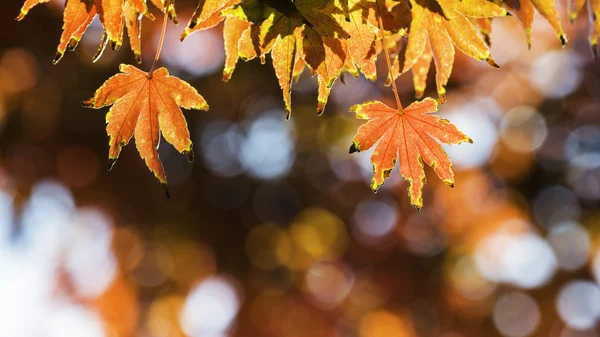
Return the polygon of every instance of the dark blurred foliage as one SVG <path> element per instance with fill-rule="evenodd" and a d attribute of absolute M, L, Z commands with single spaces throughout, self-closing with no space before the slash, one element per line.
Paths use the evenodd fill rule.
<path fill-rule="evenodd" d="M 126 44 L 119 52 L 107 51 L 97 64 L 90 62 L 102 35 L 100 25 L 94 21 L 79 47 L 54 67 L 51 62 L 60 36 L 62 3 L 58 0 L 35 8 L 22 23 L 14 21 L 22 1 L 8 0 L 0 13 L 0 335 L 10 337 L 33 336 L 155 336 L 358 336 L 362 337 L 463 336 L 597 336 L 600 311 L 599 201 L 600 197 L 600 64 L 592 60 L 586 41 L 586 20 L 568 26 L 569 46 L 563 50 L 544 20 L 535 21 L 532 50 L 527 50 L 523 31 L 514 17 L 495 21 L 491 48 L 501 70 L 459 56 L 440 115 L 451 120 L 474 139 L 474 144 L 447 148 L 455 164 L 456 188 L 448 190 L 429 169 L 422 214 L 410 207 L 405 185 L 397 171 L 376 195 L 367 187 L 372 173 L 368 153 L 350 156 L 347 149 L 359 123 L 348 111 L 349 106 L 371 99 L 393 100 L 389 87 L 345 75 L 345 85 L 337 81 L 323 117 L 316 116 L 316 83 L 305 72 L 294 89 L 292 121 L 285 121 L 281 93 L 272 68 L 256 62 L 240 63 L 230 83 L 221 82 L 223 51 L 220 27 L 193 35 L 181 44 L 178 37 L 196 5 L 195 1 L 177 0 L 181 25 L 170 25 L 161 64 L 199 90 L 211 106 L 208 112 L 185 112 L 195 145 L 196 161 L 191 165 L 166 142 L 159 148 L 173 196 L 168 200 L 130 142 L 112 171 L 106 172 L 108 144 L 104 121 L 107 110 L 88 110 L 79 105 L 123 63 L 135 62 Z M 160 21 L 143 21 L 143 69 L 150 67 L 158 38 Z M 412 101 L 412 79 L 403 77 L 398 82 L 404 104 Z M 385 64 L 380 62 L 379 78 L 385 78 Z"/>

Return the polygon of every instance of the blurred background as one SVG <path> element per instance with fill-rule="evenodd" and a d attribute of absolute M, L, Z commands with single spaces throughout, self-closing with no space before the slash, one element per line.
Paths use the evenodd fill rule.
<path fill-rule="evenodd" d="M 305 72 L 294 89 L 292 120 L 286 122 L 280 90 L 272 68 L 257 61 L 240 63 L 230 83 L 220 81 L 224 58 L 221 27 L 194 34 L 181 44 L 178 39 L 197 1 L 177 0 L 180 25 L 170 25 L 161 63 L 198 89 L 212 107 L 208 112 L 186 112 L 197 160 L 191 165 L 165 141 L 159 150 L 171 187 L 172 200 L 165 198 L 161 187 L 144 165 L 132 143 L 126 147 L 111 173 L 106 171 L 108 145 L 104 121 L 107 110 L 89 110 L 79 106 L 123 63 L 135 62 L 127 44 L 119 52 L 107 51 L 97 64 L 91 63 L 102 33 L 98 20 L 92 24 L 76 51 L 68 53 L 56 67 L 51 64 L 61 31 L 63 0 L 36 7 L 22 23 L 14 22 L 23 1 L 3 1 L 0 23 L 0 335 L 4 337 L 212 337 L 241 336 L 430 337 L 527 336 L 596 337 L 600 332 L 600 63 L 593 61 L 588 45 L 586 12 L 572 26 L 559 3 L 570 44 L 564 50 L 545 21 L 537 16 L 530 51 L 522 28 L 514 17 L 494 21 L 491 52 L 502 68 L 497 70 L 459 54 L 440 115 L 454 122 L 474 140 L 474 144 L 447 147 L 456 171 L 456 188 L 446 188 L 429 168 L 421 215 L 410 206 L 405 184 L 396 169 L 377 195 L 368 188 L 372 173 L 370 152 L 348 155 L 348 147 L 360 122 L 347 110 L 351 105 L 378 98 L 393 105 L 391 90 L 382 85 L 387 70 L 382 62 L 377 83 L 345 76 L 346 84 L 336 83 L 324 115 L 316 117 L 316 81 Z M 143 22 L 144 70 L 150 67 L 158 41 L 160 20 Z M 405 105 L 413 99 L 412 79 L 406 74 L 398 82 Z M 429 94 L 435 96 L 434 78 L 430 73 Z"/>

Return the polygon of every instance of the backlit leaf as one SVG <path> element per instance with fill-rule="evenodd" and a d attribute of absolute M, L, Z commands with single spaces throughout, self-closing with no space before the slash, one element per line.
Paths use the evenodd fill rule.
<path fill-rule="evenodd" d="M 148 14 L 145 0 L 66 0 L 63 18 L 63 30 L 53 63 L 59 62 L 67 49 L 74 50 L 77 46 L 83 35 L 97 14 L 105 31 L 99 49 L 94 59 L 95 61 L 101 54 L 109 43 L 114 50 L 119 49 L 123 42 L 123 30 L 127 27 L 132 48 L 137 59 L 140 60 L 141 50 L 140 32 L 141 28 L 141 16 L 146 15 L 152 19 L 152 15 Z M 48 0 L 26 0 L 17 20 L 22 20 L 31 8 L 40 3 L 48 2 Z M 158 0 L 152 0 L 162 7 L 162 2 Z M 171 2 L 169 6 L 173 10 L 173 0 L 166 0 Z"/>
<path fill-rule="evenodd" d="M 190 21 L 181 36 L 182 41 L 190 34 L 194 32 L 214 27 L 226 18 L 220 14 L 222 11 L 235 5 L 240 3 L 242 0 L 200 0 L 196 9 Z"/>
<path fill-rule="evenodd" d="M 450 159 L 443 149 L 439 142 L 447 144 L 458 144 L 464 142 L 472 142 L 469 137 L 464 134 L 448 121 L 430 113 L 437 112 L 438 104 L 434 99 L 427 98 L 422 101 L 413 103 L 401 112 L 378 101 L 373 101 L 353 106 L 350 111 L 356 112 L 356 118 L 368 120 L 364 125 L 360 126 L 350 148 L 350 153 L 366 150 L 376 146 L 371 158 L 374 174 L 371 186 L 375 192 L 385 181 L 399 159 L 402 177 L 409 183 L 408 191 L 412 205 L 418 209 L 422 208 L 422 190 L 426 180 L 424 170 L 423 161 L 433 168 L 437 175 L 447 185 L 452 187 L 454 183 L 454 176 Z"/>
<path fill-rule="evenodd" d="M 192 144 L 186 122 L 180 107 L 187 109 L 208 110 L 208 105 L 202 96 L 192 87 L 187 83 L 175 77 L 170 76 L 166 68 L 159 68 L 150 76 L 145 72 L 133 66 L 121 64 L 120 69 L 121 73 L 110 78 L 99 88 L 91 99 L 82 103 L 86 107 L 98 109 L 107 106 L 112 106 L 106 116 L 107 130 L 109 137 L 109 170 L 118 158 L 122 148 L 134 137 L 139 154 L 149 168 L 164 187 L 168 196 L 167 181 L 166 176 L 158 154 L 158 149 L 161 133 L 167 142 L 171 143 L 177 151 L 186 155 L 190 161 L 193 159 Z"/>
<path fill-rule="evenodd" d="M 534 17 L 535 14 L 534 9 L 538 11 L 541 16 L 545 18 L 552 27 L 563 46 L 567 44 L 567 38 L 563 30 L 561 25 L 557 8 L 554 0 L 506 0 L 502 2 L 513 15 L 517 16 L 524 26 L 528 45 L 531 46 L 531 35 Z"/>
<path fill-rule="evenodd" d="M 467 55 L 478 60 L 485 60 L 491 65 L 497 67 L 484 40 L 479 35 L 477 29 L 468 17 L 475 18 L 487 18 L 507 15 L 506 10 L 486 0 L 445 0 L 441 1 L 433 0 L 410 0 L 412 16 L 406 47 L 401 56 L 395 59 L 392 72 L 393 78 L 388 78 L 388 84 L 395 78 L 413 67 L 417 67 L 413 73 L 417 97 L 420 97 L 425 89 L 426 79 L 429 68 L 426 63 L 433 59 L 436 69 L 436 79 L 437 89 L 440 100 L 444 101 L 446 91 L 445 87 L 451 74 L 455 55 L 455 47 Z"/>
<path fill-rule="evenodd" d="M 225 20 L 223 31 L 224 46 L 226 57 L 223 73 L 223 80 L 228 81 L 233 73 L 239 59 L 238 42 L 242 34 L 250 25 L 250 23 L 233 16 L 228 16 Z"/>

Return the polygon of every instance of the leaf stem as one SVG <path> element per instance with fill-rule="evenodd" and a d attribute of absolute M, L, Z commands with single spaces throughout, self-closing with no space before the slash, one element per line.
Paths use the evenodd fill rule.
<path fill-rule="evenodd" d="M 154 60 L 154 61 L 150 70 L 148 73 L 148 78 L 152 78 L 153 73 L 156 68 L 161 53 L 167 26 L 168 20 L 167 10 L 165 6 L 165 9 L 164 16 L 161 34 L 158 46 Z"/>
<path fill-rule="evenodd" d="M 385 39 L 384 27 L 379 7 L 379 0 L 375 0 L 375 4 L 378 20 L 379 25 L 379 29 L 381 33 L 381 39 L 383 48 L 390 77 L 393 81 L 391 82 L 399 114 L 403 114 L 404 112 L 399 96 L 395 81 L 393 75 L 392 71 L 392 67 L 389 53 Z"/>

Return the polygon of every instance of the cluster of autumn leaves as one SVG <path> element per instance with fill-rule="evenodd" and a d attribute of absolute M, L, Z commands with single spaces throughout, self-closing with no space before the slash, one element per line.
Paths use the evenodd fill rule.
<path fill-rule="evenodd" d="M 563 45 L 567 42 L 554 1 L 550 0 L 243 0 L 200 0 L 197 9 L 181 35 L 182 40 L 194 32 L 214 27 L 223 21 L 223 33 L 226 56 L 223 79 L 230 79 L 240 58 L 247 61 L 257 58 L 264 64 L 269 53 L 282 93 L 288 119 L 292 109 L 291 100 L 292 86 L 306 67 L 318 81 L 318 114 L 324 111 L 332 85 L 345 72 L 357 77 L 361 73 L 368 79 L 376 81 L 376 57 L 383 52 L 393 55 L 386 84 L 391 84 L 401 74 L 411 70 L 417 99 L 424 93 L 431 64 L 435 65 L 438 100 L 427 98 L 403 108 L 399 103 L 395 109 L 376 101 L 357 105 L 352 108 L 358 118 L 368 120 L 359 129 L 350 148 L 350 153 L 375 147 L 371 160 L 374 166 L 373 191 L 381 186 L 399 159 L 402 176 L 409 182 L 409 193 L 412 205 L 418 208 L 422 207 L 422 190 L 425 179 L 423 161 L 428 164 L 447 185 L 453 186 L 454 179 L 451 162 L 439 143 L 456 144 L 471 140 L 449 122 L 432 114 L 444 100 L 447 84 L 452 71 L 456 50 L 498 68 L 488 49 L 492 18 L 513 14 L 522 21 L 529 44 L 535 9 L 550 23 Z M 107 115 L 107 132 L 110 139 L 109 168 L 116 161 L 122 147 L 135 135 L 137 149 L 149 168 L 166 188 L 166 177 L 157 153 L 160 135 L 191 159 L 192 145 L 187 125 L 180 108 L 208 109 L 207 103 L 189 84 L 169 75 L 164 67 L 147 73 L 129 65 L 121 65 L 121 72 L 108 80 L 84 106 L 95 108 L 113 105 Z M 97 14 L 105 30 L 96 58 L 100 57 L 107 44 L 116 50 L 122 45 L 125 29 L 129 36 L 131 48 L 140 63 L 142 49 L 140 37 L 143 17 L 154 20 L 145 0 L 67 0 L 65 5 L 63 30 L 54 62 L 58 62 L 67 50 L 74 50 L 91 22 Z M 590 43 L 595 52 L 600 26 L 596 21 L 600 0 L 588 0 L 591 23 Z M 149 0 L 176 23 L 174 0 Z M 22 19 L 35 6 L 50 0 L 26 0 L 18 19 Z M 569 0 L 569 13 L 572 21 L 584 4 L 584 0 Z"/>

